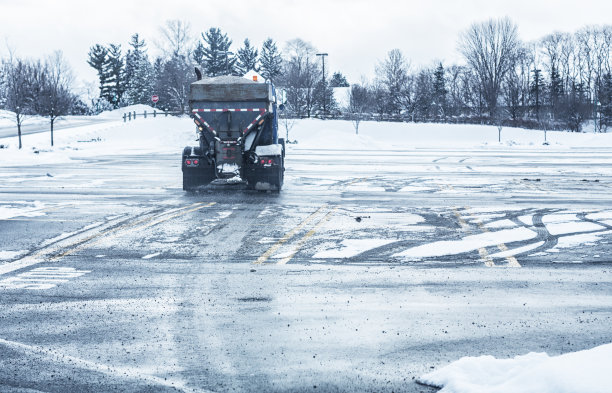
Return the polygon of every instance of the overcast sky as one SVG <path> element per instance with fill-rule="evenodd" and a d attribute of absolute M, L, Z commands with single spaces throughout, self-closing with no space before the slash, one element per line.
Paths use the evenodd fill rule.
<path fill-rule="evenodd" d="M 518 25 L 521 38 L 527 41 L 537 39 L 554 31 L 572 31 L 589 24 L 612 24 L 612 1 L 522 0 L 431 0 L 427 1 L 361 0 L 248 0 L 198 0 L 150 0 L 146 1 L 116 0 L 38 0 L 0 0 L 0 35 L 20 56 L 38 58 L 59 49 L 63 51 L 79 81 L 96 81 L 96 74 L 86 63 L 88 50 L 95 43 L 121 43 L 125 50 L 131 34 L 138 32 L 149 44 L 149 53 L 155 55 L 157 51 L 153 43 L 158 37 L 159 26 L 169 19 L 177 19 L 189 22 L 194 37 L 211 27 L 220 27 L 234 42 L 233 49 L 238 48 L 247 37 L 258 46 L 269 36 L 282 46 L 286 40 L 298 37 L 309 42 L 319 50 L 329 53 L 326 66 L 332 71 L 340 70 L 354 83 L 362 76 L 372 77 L 376 63 L 391 49 L 399 47 L 414 67 L 428 66 L 437 60 L 451 62 L 460 61 L 456 48 L 458 34 L 474 22 L 508 15 Z M 6 44 L 1 44 L 0 54 L 7 55 Z"/>

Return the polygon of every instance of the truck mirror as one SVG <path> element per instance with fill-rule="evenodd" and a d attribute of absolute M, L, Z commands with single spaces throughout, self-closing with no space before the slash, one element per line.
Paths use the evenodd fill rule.
<path fill-rule="evenodd" d="M 280 111 L 284 111 L 285 107 L 284 104 L 280 104 L 278 108 L 279 108 Z"/>

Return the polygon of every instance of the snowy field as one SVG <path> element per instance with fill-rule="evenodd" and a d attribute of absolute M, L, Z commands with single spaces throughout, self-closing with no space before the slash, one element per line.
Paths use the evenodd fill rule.
<path fill-rule="evenodd" d="M 549 131 L 545 134 L 549 145 L 544 145 L 544 131 L 509 128 L 502 128 L 502 143 L 498 143 L 498 130 L 495 126 L 364 122 L 360 122 L 359 135 L 355 135 L 353 125 L 347 121 L 305 119 L 296 121 L 289 133 L 288 139 L 299 143 L 289 146 L 288 151 L 292 149 L 392 150 L 445 148 L 452 149 L 476 148 L 486 152 L 497 149 L 512 150 L 532 150 L 546 152 L 576 148 L 595 148 L 612 147 L 612 134 L 577 133 Z M 67 162 L 73 159 L 103 155 L 145 154 L 150 153 L 171 154 L 181 150 L 187 142 L 196 138 L 192 120 L 186 116 L 182 118 L 171 117 L 141 118 L 124 124 L 122 117 L 125 112 L 132 111 L 153 113 L 153 107 L 139 105 L 101 114 L 96 117 L 116 121 L 55 131 L 55 147 L 50 148 L 48 132 L 23 136 L 23 149 L 19 151 L 16 137 L 2 138 L 0 144 L 8 147 L 0 151 L 0 164 L 5 165 L 39 164 Z M 68 123 L 83 121 L 82 117 L 68 117 L 62 121 Z M 279 125 L 279 136 L 286 137 L 286 129 Z M 46 119 L 36 118 L 31 120 L 43 125 Z"/>
<path fill-rule="evenodd" d="M 535 164 L 525 169 L 525 176 L 538 177 L 549 175 L 563 177 L 565 172 L 555 167 L 538 165 L 538 155 L 585 151 L 574 160 L 580 167 L 570 169 L 580 176 L 612 176 L 606 169 L 588 165 L 591 152 L 612 148 L 612 134 L 548 132 L 546 145 L 543 131 L 504 128 L 498 143 L 498 128 L 491 126 L 362 122 L 357 136 L 350 121 L 297 120 L 287 138 L 298 143 L 288 145 L 288 178 L 290 182 L 307 173 L 313 180 L 311 187 L 305 181 L 295 186 L 296 194 L 334 185 L 343 176 L 326 172 L 326 160 L 343 151 L 354 151 L 364 155 L 385 155 L 389 169 L 402 168 L 405 152 L 410 151 L 413 157 L 429 158 L 428 150 L 446 151 L 445 160 L 455 160 L 459 171 L 471 171 L 456 154 L 465 150 L 485 174 L 480 176 L 447 178 L 441 191 L 433 173 L 422 183 L 401 185 L 397 193 L 416 194 L 432 190 L 452 196 L 462 187 L 491 186 L 490 174 L 504 175 L 505 165 L 492 166 L 478 160 L 478 154 L 496 154 L 510 166 L 523 163 L 526 156 Z M 122 117 L 125 111 L 152 112 L 154 108 L 140 106 L 104 113 L 98 117 L 115 121 L 56 131 L 54 148 L 49 147 L 48 132 L 23 136 L 23 150 L 17 149 L 17 137 L 0 139 L 0 167 L 25 167 L 72 163 L 101 156 L 179 155 L 186 144 L 195 144 L 196 136 L 191 118 L 162 117 L 142 119 L 124 123 Z M 420 377 L 420 382 L 443 388 L 443 393 L 570 392 L 607 392 L 612 383 L 608 370 L 612 352 L 612 343 L 589 350 L 555 356 L 532 352 L 510 359 L 497 359 L 490 356 L 463 358 L 447 366 Z M 580 217 L 581 211 L 553 211 L 541 217 L 541 227 L 535 226 L 533 214 L 520 215 L 512 222 L 498 208 L 472 207 L 455 210 L 460 221 L 482 226 L 483 232 L 452 240 L 435 240 L 403 249 L 390 256 L 407 261 L 423 258 L 451 256 L 500 244 L 522 242 L 519 248 L 500 250 L 490 258 L 509 258 L 541 248 L 544 242 L 539 235 L 543 226 L 550 235 L 558 236 L 558 243 L 549 253 L 558 253 L 567 248 L 589 245 L 611 232 L 606 228 L 612 224 L 612 211 L 603 208 Z M 410 213 L 400 215 L 373 207 L 368 210 L 351 211 L 332 222 L 321 219 L 320 232 L 327 234 L 326 240 L 312 248 L 314 262 L 337 259 L 347 259 L 371 250 L 389 246 L 394 240 L 371 237 L 369 230 L 431 233 L 422 216 Z M 45 206 L 40 202 L 25 202 L 20 196 L 10 205 L 0 206 L 0 219 L 39 216 Z M 382 185 L 357 181 L 344 185 L 348 192 L 386 192 Z M 283 262 L 297 253 L 288 243 L 269 259 Z M 25 254 L 27 250 L 0 251 L 0 260 L 10 260 Z M 355 214 L 368 214 L 364 224 L 355 224 Z M 25 180 L 0 176 L 3 183 L 18 183 Z M 437 159 L 421 167 L 424 173 L 429 172 Z M 161 252 L 146 254 L 143 259 L 155 259 Z M 66 123 L 84 121 L 77 117 L 65 119 Z M 607 156 L 597 162 L 610 164 L 612 157 Z M 364 168 L 364 173 L 380 170 L 375 166 Z M 343 238 L 331 239 L 337 231 L 342 231 Z M 31 119 L 33 123 L 44 124 L 45 119 Z M 279 134 L 285 138 L 287 131 L 280 126 Z M 320 163 L 312 162 L 319 153 Z M 1 119 L 0 126 L 11 125 Z"/>

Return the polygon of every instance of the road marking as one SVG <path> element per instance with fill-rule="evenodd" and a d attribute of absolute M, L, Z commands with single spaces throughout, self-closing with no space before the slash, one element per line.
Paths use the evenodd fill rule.
<path fill-rule="evenodd" d="M 79 270 L 69 267 L 40 267 L 13 277 L 8 278 L 0 282 L 0 286 L 9 289 L 19 289 L 42 290 L 50 289 L 55 287 L 61 283 L 67 282 L 72 278 L 76 278 L 91 272 L 87 270 Z"/>
<path fill-rule="evenodd" d="M 114 367 L 67 355 L 57 351 L 38 346 L 33 346 L 0 338 L 0 344 L 18 353 L 41 355 L 49 358 L 52 362 L 70 367 L 78 368 L 102 373 L 122 379 L 122 378 L 139 380 L 149 384 L 168 387 L 187 393 L 210 393 L 210 391 L 203 389 L 195 389 L 187 387 L 183 381 L 168 379 L 145 374 L 139 368 L 119 367 Z"/>
<path fill-rule="evenodd" d="M 505 267 L 521 267 L 521 266 L 517 259 L 513 256 L 504 257 L 508 263 Z M 468 212 L 475 220 L 480 229 L 485 233 L 490 232 L 488 228 L 486 228 L 482 222 L 478 219 Z M 491 265 L 488 265 L 485 260 L 485 264 L 489 267 L 503 267 L 500 265 L 496 265 L 483 247 L 483 250 L 488 260 L 491 260 Z M 496 245 L 500 251 L 508 251 L 508 247 L 503 243 Z M 457 211 L 454 213 L 462 220 Z M 466 207 L 465 210 L 470 209 Z M 479 251 L 480 254 L 480 248 Z"/>
<path fill-rule="evenodd" d="M 199 202 L 188 206 L 169 210 L 137 221 L 124 224 L 117 227 L 101 231 L 73 242 L 65 246 L 64 249 L 69 249 L 64 252 L 53 256 L 49 256 L 54 250 L 50 251 L 48 247 L 34 254 L 0 266 L 0 276 L 8 273 L 41 263 L 45 262 L 45 258 L 49 261 L 54 261 L 71 254 L 84 248 L 99 243 L 105 239 L 103 238 L 94 242 L 92 240 L 108 235 L 112 235 L 123 230 L 129 230 L 125 234 L 138 230 L 150 227 L 188 213 L 197 210 L 214 205 L 216 202 L 207 203 Z M 169 216 L 168 213 L 176 213 Z"/>
<path fill-rule="evenodd" d="M 496 267 L 495 263 L 488 253 L 484 247 L 479 247 L 478 251 L 481 258 L 484 262 L 485 266 L 490 267 Z M 469 226 L 461 216 L 458 211 L 457 208 L 453 208 L 454 213 L 458 220 L 462 229 L 468 232 L 471 232 L 471 228 Z"/>
<path fill-rule="evenodd" d="M 320 208 L 310 215 L 299 224 L 286 234 L 258 258 L 253 264 L 261 264 L 268 260 L 271 255 L 275 252 L 286 242 L 294 236 L 309 222 L 322 210 L 328 206 L 325 204 L 320 207 Z"/>
<path fill-rule="evenodd" d="M 304 244 L 324 223 L 328 221 L 338 208 L 337 205 L 323 217 L 313 228 L 302 237 L 291 252 L 290 255 L 280 260 L 277 264 L 280 265 L 284 265 L 288 263 L 295 255 L 301 248 Z"/>

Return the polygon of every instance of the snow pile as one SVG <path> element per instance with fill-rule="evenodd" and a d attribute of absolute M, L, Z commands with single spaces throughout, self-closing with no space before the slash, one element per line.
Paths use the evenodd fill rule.
<path fill-rule="evenodd" d="M 194 145 L 196 137 L 195 126 L 189 118 L 177 118 L 172 116 L 143 119 L 141 115 L 137 120 L 125 123 L 121 120 L 103 122 L 84 126 L 58 130 L 55 133 L 55 147 L 50 147 L 48 132 L 22 136 L 24 149 L 19 150 L 16 137 L 4 138 L 0 139 L 0 144 L 7 144 L 10 148 L 0 149 L 0 164 L 5 166 L 24 165 L 34 165 L 69 162 L 75 159 L 109 155 L 179 154 L 186 145 Z"/>
<path fill-rule="evenodd" d="M 148 105 L 137 104 L 135 105 L 128 106 L 109 111 L 103 112 L 96 116 L 97 117 L 107 119 L 123 119 L 123 115 L 129 112 L 133 113 L 136 112 L 138 119 L 146 111 L 147 114 L 152 116 L 155 110 L 158 114 L 164 112 L 154 108 Z"/>
<path fill-rule="evenodd" d="M 498 142 L 498 130 L 496 126 L 425 123 L 406 123 L 361 121 L 358 136 L 351 122 L 342 120 L 329 120 L 305 119 L 296 122 L 289 134 L 289 139 L 298 141 L 298 148 L 364 149 L 433 148 L 445 147 L 452 148 L 467 148 L 478 147 L 495 148 L 504 147 L 521 148 L 525 147 L 545 149 L 575 147 L 612 147 L 612 133 L 604 134 L 547 131 L 546 136 L 550 146 L 543 146 L 544 138 L 544 131 L 504 127 L 501 136 L 501 143 Z M 281 122 L 279 126 L 280 136 L 285 136 L 286 131 Z"/>
<path fill-rule="evenodd" d="M 465 357 L 431 373 L 422 376 L 417 380 L 421 383 L 442 388 L 439 393 L 602 393 L 611 391 L 612 383 L 612 374 L 610 370 L 610 362 L 612 358 L 612 344 L 606 344 L 592 349 L 550 357 L 544 353 L 531 353 L 511 359 L 497 359 L 491 356 Z"/>

